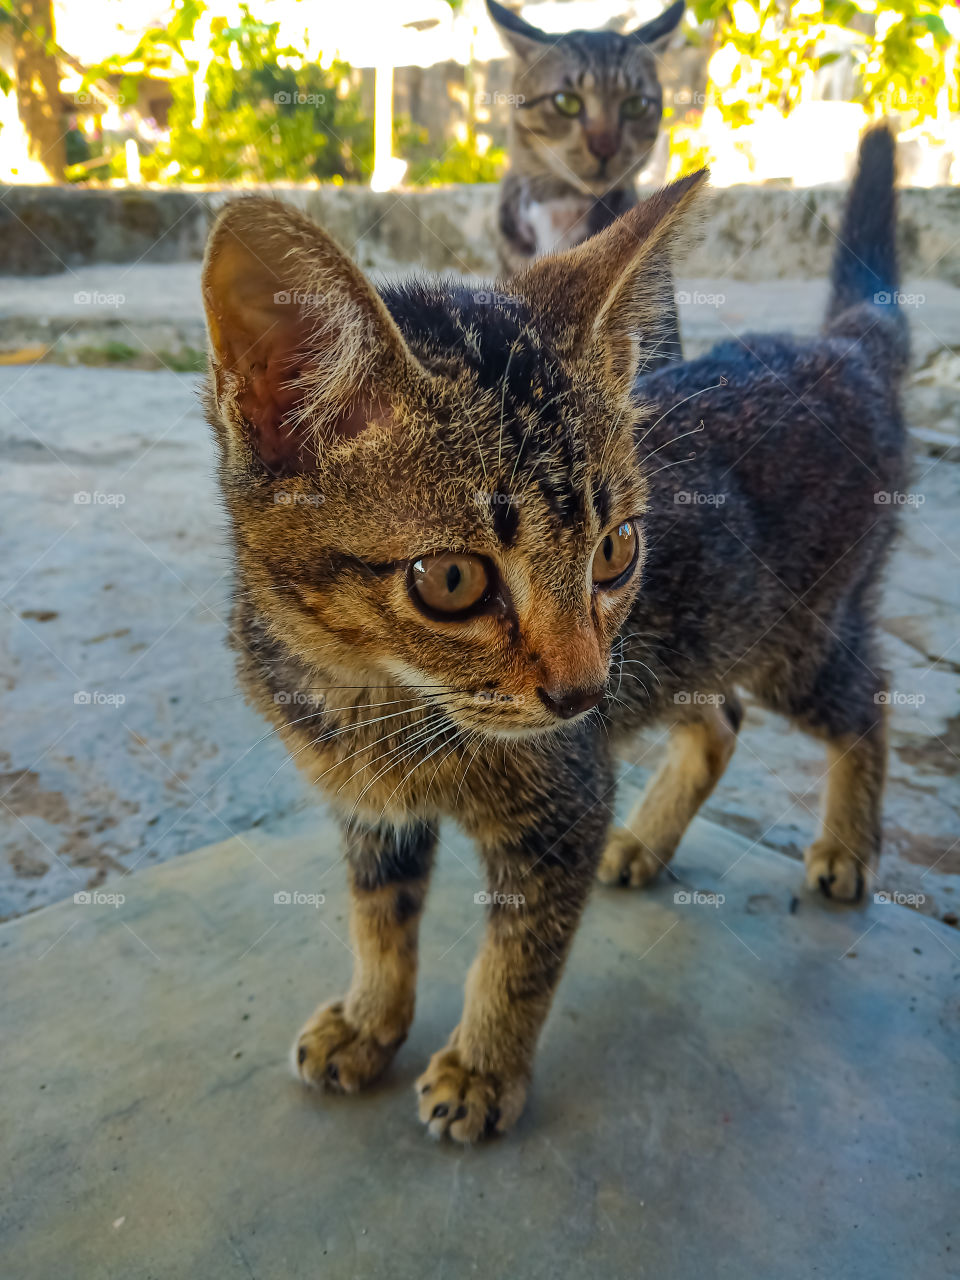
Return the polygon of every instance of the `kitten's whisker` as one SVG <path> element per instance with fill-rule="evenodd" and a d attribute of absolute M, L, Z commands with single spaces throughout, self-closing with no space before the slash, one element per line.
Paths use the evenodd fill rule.
<path fill-rule="evenodd" d="M 663 471 L 672 467 L 680 465 L 686 462 L 691 461 L 696 457 L 696 453 L 692 453 L 685 458 L 666 464 L 652 472 L 646 473 L 645 478 L 649 479 Z"/>
<path fill-rule="evenodd" d="M 639 466 L 643 467 L 651 457 L 653 457 L 663 449 L 690 435 L 700 433 L 705 429 L 702 419 L 698 426 L 667 441 L 649 452 L 640 463 Z"/>
<path fill-rule="evenodd" d="M 712 384 L 690 394 L 674 404 L 671 408 L 667 410 L 649 427 L 646 430 L 637 442 L 638 445 L 641 444 L 655 427 L 680 406 L 699 395 L 706 393 L 708 391 L 727 385 L 727 378 L 723 378 L 716 384 Z"/>

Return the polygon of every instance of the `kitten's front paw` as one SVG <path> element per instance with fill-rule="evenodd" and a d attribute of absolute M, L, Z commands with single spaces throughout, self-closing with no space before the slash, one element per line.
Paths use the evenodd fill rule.
<path fill-rule="evenodd" d="M 293 1046 L 291 1059 L 294 1074 L 309 1086 L 320 1087 L 336 1092 L 355 1093 L 377 1079 L 385 1071 L 404 1038 L 384 1044 L 371 1035 L 363 1033 L 347 1021 L 342 1000 L 319 1007 L 301 1030 Z"/>
<path fill-rule="evenodd" d="M 494 1075 L 473 1070 L 464 1065 L 457 1049 L 445 1049 L 433 1055 L 427 1069 L 416 1082 L 415 1088 L 419 1101 L 419 1117 L 432 1137 L 439 1139 L 447 1134 L 457 1142 L 470 1143 L 483 1137 L 506 1133 L 514 1124 L 523 1110 L 527 1087 L 526 1079 L 504 1082 Z"/>
<path fill-rule="evenodd" d="M 615 828 L 610 831 L 597 872 L 598 879 L 604 884 L 637 887 L 642 887 L 650 883 L 666 863 L 666 859 L 660 859 L 627 828 Z"/>
<path fill-rule="evenodd" d="M 859 860 L 851 850 L 828 837 L 817 840 L 804 851 L 807 886 L 812 889 L 819 889 L 825 897 L 846 902 L 855 902 L 861 900 L 870 875 L 870 869 L 866 861 Z"/>

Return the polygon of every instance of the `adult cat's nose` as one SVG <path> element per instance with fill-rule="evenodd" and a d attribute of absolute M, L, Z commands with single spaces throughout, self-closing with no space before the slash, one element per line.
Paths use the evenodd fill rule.
<path fill-rule="evenodd" d="M 588 132 L 586 136 L 588 148 L 593 155 L 600 159 L 611 159 L 619 149 L 619 140 L 616 132 L 612 130 L 604 130 L 595 132 Z"/>
<path fill-rule="evenodd" d="M 538 696 L 547 709 L 560 718 L 566 720 L 570 719 L 597 706 L 602 701 L 605 691 L 604 686 L 593 688 L 580 688 L 569 690 L 555 689 L 552 693 L 539 686 L 537 690 Z"/>

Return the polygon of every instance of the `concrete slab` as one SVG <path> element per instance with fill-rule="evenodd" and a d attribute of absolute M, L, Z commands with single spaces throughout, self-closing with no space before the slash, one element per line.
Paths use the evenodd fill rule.
<path fill-rule="evenodd" d="M 469 1150 L 430 1142 L 415 1119 L 411 1083 L 459 1015 L 461 982 L 483 927 L 474 859 L 460 837 L 449 830 L 425 921 L 418 1019 L 390 1074 L 371 1094 L 350 1098 L 311 1095 L 291 1079 L 284 1058 L 294 1032 L 316 1001 L 342 992 L 351 967 L 342 870 L 331 825 L 319 819 L 312 837 L 278 842 L 257 832 L 119 881 L 122 905 L 66 902 L 0 928 L 4 1143 L 11 1179 L 0 1210 L 0 1253 L 8 1280 L 148 1280 L 483 1276 L 486 1280 L 573 1277 L 896 1280 L 959 1275 L 956 1193 L 960 1171 L 960 1108 L 956 1097 L 960 960 L 954 931 L 890 903 L 848 912 L 800 895 L 800 867 L 774 853 L 759 856 L 740 838 L 699 819 L 676 857 L 677 881 L 644 894 L 598 890 L 591 903 L 542 1043 L 529 1109 L 509 1138 Z M 321 907 L 275 904 L 279 889 L 325 894 Z M 725 895 L 719 907 L 676 899 L 694 889 Z"/>

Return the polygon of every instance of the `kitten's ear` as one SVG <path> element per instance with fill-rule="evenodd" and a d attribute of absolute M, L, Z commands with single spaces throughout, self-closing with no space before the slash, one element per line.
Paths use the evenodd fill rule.
<path fill-rule="evenodd" d="M 656 18 L 629 34 L 632 38 L 648 47 L 655 53 L 660 53 L 667 47 L 674 32 L 681 21 L 686 5 L 686 0 L 676 0 L 673 4 Z"/>
<path fill-rule="evenodd" d="M 516 56 L 523 60 L 540 56 L 544 50 L 544 46 L 555 42 L 557 38 L 546 33 L 527 22 L 514 12 L 495 0 L 486 0 L 488 12 L 504 42 Z"/>
<path fill-rule="evenodd" d="M 686 216 L 709 174 L 704 168 L 667 186 L 633 208 L 605 230 L 574 249 L 540 259 L 510 282 L 509 289 L 530 300 L 540 324 L 561 358 L 586 371 L 601 373 L 609 396 L 616 401 L 629 398 L 635 378 L 674 321 L 672 256 Z"/>
<path fill-rule="evenodd" d="M 266 198 L 246 198 L 229 204 L 220 215 L 209 237 L 202 274 L 202 288 L 211 345 L 217 409 L 226 427 L 241 439 L 271 474 L 310 470 L 323 443 L 358 435 L 369 426 L 390 419 L 391 393 L 428 378 L 407 347 L 381 299 L 351 259 L 314 223 L 288 206 Z"/>

